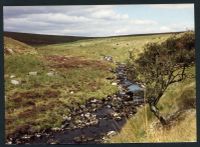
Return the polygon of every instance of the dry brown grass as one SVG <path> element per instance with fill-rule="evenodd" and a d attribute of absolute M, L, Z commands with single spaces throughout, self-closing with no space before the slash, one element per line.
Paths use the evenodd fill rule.
<path fill-rule="evenodd" d="M 108 63 L 103 61 L 85 59 L 81 57 L 72 57 L 64 56 L 52 55 L 50 56 L 46 56 L 45 59 L 50 62 L 50 66 L 54 68 L 80 68 L 89 67 L 101 69 L 108 69 L 109 67 Z"/>

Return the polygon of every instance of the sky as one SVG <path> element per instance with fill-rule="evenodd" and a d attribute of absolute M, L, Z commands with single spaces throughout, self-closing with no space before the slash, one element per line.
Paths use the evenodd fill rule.
<path fill-rule="evenodd" d="M 188 29 L 194 30 L 194 4 L 150 4 L 148 5 L 107 5 L 65 6 L 4 6 L 3 10 L 4 16 L 4 31 L 19 32 L 41 34 L 63 35 L 74 36 L 80 36 L 99 37 L 108 36 L 151 33 L 170 32 L 184 31 Z"/>

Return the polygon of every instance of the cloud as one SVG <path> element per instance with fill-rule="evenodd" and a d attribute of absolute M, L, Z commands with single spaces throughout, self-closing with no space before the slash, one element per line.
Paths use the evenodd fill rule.
<path fill-rule="evenodd" d="M 169 27 L 165 26 L 161 26 L 160 29 L 160 31 L 167 32 L 174 31 Z"/>
<path fill-rule="evenodd" d="M 155 4 L 151 5 L 148 5 L 149 7 L 163 9 L 185 9 L 194 8 L 194 5 L 192 4 Z"/>
<path fill-rule="evenodd" d="M 133 24 L 140 25 L 154 25 L 159 24 L 155 21 L 151 20 L 131 20 L 129 21 Z"/>
<path fill-rule="evenodd" d="M 124 35 L 128 34 L 149 33 L 161 31 L 166 31 L 167 29 L 160 26 L 159 22 L 150 19 L 132 17 L 130 12 L 121 12 L 116 9 L 120 6 L 110 5 L 100 5 L 96 6 L 8 6 L 4 7 L 4 31 L 23 32 L 32 33 L 47 34 L 64 35 L 87 36 L 101 36 Z"/>

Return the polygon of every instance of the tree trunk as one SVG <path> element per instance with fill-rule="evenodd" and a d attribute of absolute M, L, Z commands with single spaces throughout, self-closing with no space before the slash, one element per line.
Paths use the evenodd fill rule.
<path fill-rule="evenodd" d="M 168 124 L 165 118 L 160 114 L 159 110 L 155 105 L 149 104 L 150 106 L 151 113 L 152 111 L 154 115 L 158 118 L 162 125 L 167 125 Z"/>

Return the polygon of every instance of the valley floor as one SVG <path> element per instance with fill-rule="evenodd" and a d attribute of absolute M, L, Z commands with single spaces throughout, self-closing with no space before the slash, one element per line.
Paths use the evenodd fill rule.
<path fill-rule="evenodd" d="M 95 99 L 100 102 L 105 98 L 116 93 L 119 89 L 116 83 L 117 77 L 112 71 L 116 68 L 116 64 L 104 60 L 103 56 L 111 56 L 115 62 L 126 62 L 129 56 L 129 52 L 133 52 L 136 58 L 143 50 L 143 45 L 148 42 L 156 42 L 164 40 L 170 35 L 166 34 L 164 35 L 143 36 L 115 37 L 111 38 L 83 40 L 69 43 L 50 45 L 37 46 L 33 54 L 25 53 L 21 53 L 22 46 L 19 42 L 8 40 L 7 43 L 9 48 L 13 48 L 17 43 L 20 54 L 16 51 L 11 55 L 5 55 L 5 61 L 4 65 L 5 73 L 5 108 L 6 134 L 7 138 L 11 137 L 15 137 L 21 134 L 26 133 L 38 132 L 49 128 L 54 129 L 61 127 L 64 120 L 77 110 L 87 102 Z M 195 97 L 195 79 L 191 79 L 177 85 L 172 85 L 163 97 L 166 97 L 159 107 L 164 115 L 175 114 L 184 108 L 186 110 L 180 115 L 181 120 L 177 120 L 172 127 L 166 130 L 160 127 L 156 119 L 145 107 L 140 108 L 137 114 L 129 118 L 119 132 L 111 135 L 103 141 L 113 143 L 140 142 L 169 142 L 196 141 L 196 113 L 195 108 L 188 106 L 187 99 Z M 194 66 L 191 70 L 193 74 L 195 71 Z M 22 48 L 26 48 L 25 43 Z"/>

